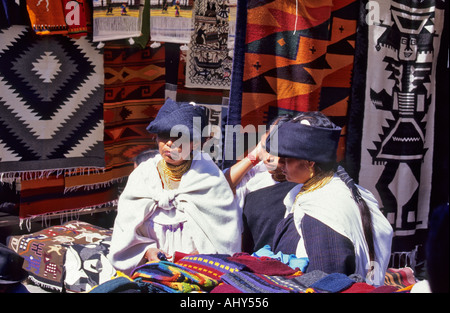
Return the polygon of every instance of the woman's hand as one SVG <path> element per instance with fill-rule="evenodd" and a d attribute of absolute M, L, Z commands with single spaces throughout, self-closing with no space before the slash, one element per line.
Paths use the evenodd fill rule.
<path fill-rule="evenodd" d="M 255 148 L 248 153 L 248 157 L 251 161 L 255 161 L 256 164 L 263 160 L 264 152 L 265 152 L 263 140 L 261 139 L 260 141 Z M 265 138 L 266 138 L 266 136 L 262 136 Z M 265 140 L 264 141 L 265 143 Z"/>
<path fill-rule="evenodd" d="M 165 256 L 166 259 L 169 260 L 173 257 L 172 256 L 159 249 L 155 248 L 149 248 L 144 255 L 145 258 L 149 261 L 160 261 L 162 258 L 157 254 L 161 253 Z"/>

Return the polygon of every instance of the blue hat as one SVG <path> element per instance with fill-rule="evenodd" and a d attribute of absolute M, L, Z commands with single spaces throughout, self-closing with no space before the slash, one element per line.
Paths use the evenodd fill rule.
<path fill-rule="evenodd" d="M 266 139 L 266 150 L 271 154 L 279 156 L 306 160 L 321 163 L 335 162 L 337 149 L 340 137 L 341 128 L 333 124 L 332 128 L 314 126 L 302 124 L 296 121 L 289 121 L 274 129 Z"/>
<path fill-rule="evenodd" d="M 163 134 L 172 134 L 177 137 L 181 133 L 186 135 L 189 134 L 191 139 L 196 135 L 195 137 L 201 137 L 203 128 L 207 125 L 207 121 L 206 108 L 202 106 L 193 104 L 186 102 L 177 102 L 169 98 L 168 98 L 160 109 L 155 119 L 148 125 L 147 129 L 150 133 Z"/>

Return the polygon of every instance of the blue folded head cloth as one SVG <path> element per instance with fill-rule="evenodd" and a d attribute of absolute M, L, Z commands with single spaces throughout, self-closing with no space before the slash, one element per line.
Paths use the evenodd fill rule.
<path fill-rule="evenodd" d="M 333 124 L 332 128 L 321 127 L 309 125 L 301 124 L 295 121 L 288 121 L 273 130 L 267 138 L 266 143 L 266 149 L 270 154 L 282 157 L 301 159 L 310 161 L 314 161 L 318 163 L 327 163 L 336 161 L 336 153 L 340 137 L 341 128 Z"/>
<path fill-rule="evenodd" d="M 172 137 L 178 137 L 180 134 L 189 135 L 192 141 L 193 137 L 198 140 L 202 137 L 202 130 L 207 124 L 207 116 L 205 107 L 186 102 L 177 102 L 169 98 L 168 98 L 160 109 L 155 119 L 147 126 L 147 130 L 151 133 L 170 135 Z"/>

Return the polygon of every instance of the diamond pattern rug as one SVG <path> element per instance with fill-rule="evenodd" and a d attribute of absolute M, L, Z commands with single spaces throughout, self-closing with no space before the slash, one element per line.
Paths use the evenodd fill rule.
<path fill-rule="evenodd" d="M 103 61 L 101 52 L 95 48 L 87 38 L 74 39 L 64 36 L 36 36 L 31 29 L 23 26 L 13 26 L 0 32 L 0 62 L 2 69 L 0 73 L 0 173 L 7 173 L 11 176 L 32 172 L 39 173 L 78 168 L 101 168 L 105 166 L 103 142 Z"/>

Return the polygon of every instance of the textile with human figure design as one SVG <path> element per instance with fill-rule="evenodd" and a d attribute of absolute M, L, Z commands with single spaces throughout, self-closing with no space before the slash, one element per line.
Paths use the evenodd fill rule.
<path fill-rule="evenodd" d="M 443 30 L 445 2 L 432 0 L 422 1 L 412 1 L 395 0 L 378 3 L 370 2 L 368 7 L 371 18 L 367 27 L 367 35 L 360 41 L 367 44 L 367 53 L 358 57 L 367 63 L 367 68 L 356 86 L 365 92 L 354 105 L 363 107 L 362 134 L 361 142 L 354 152 L 360 154 L 359 183 L 373 192 L 379 201 L 380 207 L 394 228 L 395 237 L 404 237 L 414 235 L 416 231 L 428 228 L 433 171 L 436 98 L 436 66 Z M 359 23 L 368 23 L 365 19 Z"/>
<path fill-rule="evenodd" d="M 113 234 L 111 230 L 95 226 L 85 222 L 77 221 L 72 221 L 64 224 L 50 227 L 30 234 L 11 236 L 8 239 L 8 247 L 15 251 L 24 258 L 23 268 L 29 273 L 29 276 L 34 283 L 44 288 L 59 291 L 63 291 L 65 273 L 64 262 L 65 257 L 68 247 L 77 244 L 87 245 L 88 244 L 98 244 L 104 239 L 109 237 Z"/>
<path fill-rule="evenodd" d="M 229 17 L 230 9 L 226 0 L 197 0 L 194 4 L 193 30 L 187 54 L 186 71 L 186 87 L 199 88 L 222 89 L 229 89 L 231 81 L 232 59 L 229 54 L 228 44 L 229 26 Z"/>

